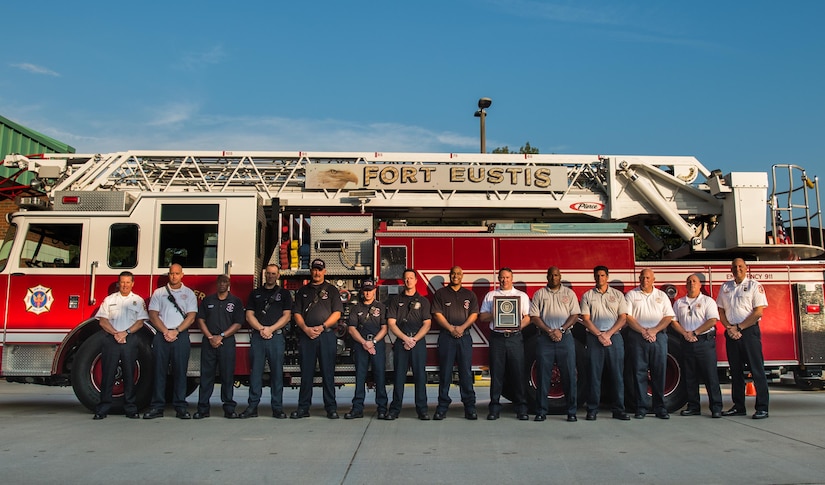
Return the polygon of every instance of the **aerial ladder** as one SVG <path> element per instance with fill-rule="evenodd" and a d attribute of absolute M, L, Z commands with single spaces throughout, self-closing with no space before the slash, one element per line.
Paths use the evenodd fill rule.
<path fill-rule="evenodd" d="M 695 157 L 675 156 L 495 154 L 467 154 L 256 151 L 131 151 L 106 154 L 46 154 L 31 156 L 9 155 L 3 164 L 28 169 L 36 174 L 35 183 L 49 198 L 26 197 L 19 200 L 22 208 L 46 208 L 59 206 L 60 196 L 94 191 L 117 191 L 135 198 L 146 192 L 256 192 L 271 211 L 370 212 L 382 220 L 507 220 L 527 222 L 625 222 L 655 251 L 662 251 L 664 243 L 650 230 L 650 226 L 666 225 L 685 242 L 681 248 L 662 255 L 667 259 L 727 256 L 731 254 L 747 254 L 758 259 L 810 259 L 824 254 L 818 178 L 810 178 L 800 166 L 776 165 L 773 170 L 773 191 L 769 198 L 767 172 L 735 172 L 725 175 L 719 170 L 708 170 Z M 788 189 L 777 189 L 777 183 L 788 183 Z M 797 175 L 803 182 L 794 187 Z"/>

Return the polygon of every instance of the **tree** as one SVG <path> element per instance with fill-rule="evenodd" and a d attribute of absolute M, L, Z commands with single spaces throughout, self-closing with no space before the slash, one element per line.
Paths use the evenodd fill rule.
<path fill-rule="evenodd" d="M 518 152 L 510 152 L 509 146 L 499 147 L 493 149 L 492 153 L 497 154 L 507 154 L 511 153 L 528 154 L 539 154 L 539 149 L 530 145 L 529 140 L 524 145 L 519 148 Z"/>

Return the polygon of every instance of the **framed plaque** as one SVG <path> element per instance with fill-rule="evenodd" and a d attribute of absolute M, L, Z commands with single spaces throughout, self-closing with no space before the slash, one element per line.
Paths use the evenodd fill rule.
<path fill-rule="evenodd" d="M 502 296 L 494 296 L 493 315 L 495 329 L 506 330 L 520 329 L 521 316 L 520 303 L 520 297 Z"/>

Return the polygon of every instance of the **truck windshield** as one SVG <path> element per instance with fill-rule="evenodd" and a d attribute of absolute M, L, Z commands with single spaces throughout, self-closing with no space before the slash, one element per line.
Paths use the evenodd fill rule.
<path fill-rule="evenodd" d="M 80 255 L 82 224 L 30 224 L 23 249 L 20 255 L 21 266 L 59 268 L 80 268 Z"/>
<path fill-rule="evenodd" d="M 0 271 L 4 270 L 7 264 L 9 256 L 17 229 L 17 225 L 11 224 L 8 229 L 5 236 L 2 246 L 0 246 Z"/>

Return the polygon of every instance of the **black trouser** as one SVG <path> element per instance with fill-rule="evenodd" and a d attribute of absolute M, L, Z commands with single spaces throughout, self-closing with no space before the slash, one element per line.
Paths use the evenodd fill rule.
<path fill-rule="evenodd" d="M 250 380 L 248 402 L 250 408 L 257 409 L 262 396 L 263 382 L 263 373 L 266 361 L 269 360 L 270 374 L 270 404 L 272 411 L 283 412 L 283 367 L 285 347 L 285 341 L 283 333 L 280 329 L 279 333 L 273 334 L 271 339 L 263 339 L 258 331 L 251 334 L 250 351 Z"/>
<path fill-rule="evenodd" d="M 404 342 L 400 339 L 396 339 L 394 346 L 393 358 L 394 366 L 394 381 L 393 398 L 389 412 L 397 416 L 401 412 L 407 369 L 411 367 L 415 390 L 414 399 L 417 414 L 427 414 L 428 408 L 426 386 L 427 381 L 426 372 L 426 344 L 424 340 L 420 341 L 410 350 L 404 349 Z"/>
<path fill-rule="evenodd" d="M 96 410 L 97 414 L 107 415 L 111 407 L 113 398 L 113 391 L 118 363 L 121 363 L 122 380 L 124 391 L 124 411 L 128 414 L 136 413 L 134 373 L 137 350 L 137 336 L 128 336 L 125 344 L 118 343 L 113 335 L 103 331 L 104 335 L 101 351 L 101 362 L 102 372 L 101 379 L 100 400 Z"/>
<path fill-rule="evenodd" d="M 666 382 L 667 354 L 668 338 L 666 332 L 657 332 L 655 342 L 648 342 L 640 333 L 630 330 L 628 334 L 628 350 L 631 354 L 633 364 L 634 382 L 637 400 L 636 407 L 637 413 L 646 413 L 651 404 L 653 412 L 657 414 L 668 413 L 664 401 L 664 390 Z M 649 383 L 652 395 L 652 403 L 648 399 L 648 383 Z"/>
<path fill-rule="evenodd" d="M 768 411 L 769 403 L 769 396 L 768 385 L 764 367 L 761 339 L 761 332 L 758 324 L 741 330 L 741 338 L 737 340 L 731 339 L 726 333 L 726 349 L 730 367 L 731 379 L 731 393 L 734 406 L 737 410 L 745 411 L 745 388 L 744 365 L 748 364 L 756 391 L 755 411 Z"/>
<path fill-rule="evenodd" d="M 236 356 L 236 341 L 234 336 L 224 338 L 221 345 L 216 348 L 211 346 L 208 339 L 204 336 L 201 347 L 201 376 L 198 405 L 198 411 L 202 413 L 208 413 L 210 409 L 209 401 L 213 392 L 216 378 L 216 371 L 220 372 L 221 392 L 224 413 L 232 413 L 237 405 L 234 399 L 234 375 Z"/>
<path fill-rule="evenodd" d="M 565 394 L 568 415 L 575 415 L 577 408 L 577 391 L 575 343 L 572 333 L 562 333 L 562 339 L 558 342 L 553 341 L 546 333 L 542 332 L 538 337 L 536 343 L 536 358 L 538 366 L 538 384 L 536 398 L 538 415 L 546 415 L 549 410 L 549 401 L 548 394 L 550 390 L 552 379 L 552 372 L 554 363 L 558 366 L 563 390 Z"/>
<path fill-rule="evenodd" d="M 506 377 L 510 382 L 513 393 L 512 400 L 517 414 L 527 413 L 526 395 L 525 360 L 523 338 L 520 332 L 507 334 L 493 331 L 490 335 L 489 357 L 490 373 L 490 394 L 489 413 L 499 415 L 501 408 L 500 399 Z"/>
<path fill-rule="evenodd" d="M 697 335 L 697 342 L 681 342 L 683 358 L 683 363 L 687 397 L 687 409 L 695 411 L 701 411 L 699 390 L 700 378 L 704 381 L 709 401 L 710 412 L 722 412 L 722 397 L 717 368 L 716 333 L 712 332 L 709 334 Z"/>
<path fill-rule="evenodd" d="M 387 412 L 387 406 L 388 400 L 386 388 L 385 371 L 386 364 L 385 349 L 385 342 L 382 340 L 375 344 L 376 353 L 372 355 L 360 345 L 356 344 L 353 349 L 354 351 L 356 374 L 355 392 L 352 401 L 352 411 L 356 413 L 363 412 L 364 404 L 366 393 L 366 381 L 370 364 L 372 362 L 373 373 L 375 381 L 375 400 L 377 407 L 377 412 L 383 414 Z"/>
<path fill-rule="evenodd" d="M 466 412 L 476 412 L 476 397 L 473 385 L 472 362 L 472 338 L 470 334 L 466 333 L 458 339 L 454 338 L 449 332 L 442 330 L 439 335 L 438 342 L 439 370 L 439 391 L 437 412 L 446 413 L 451 401 L 449 394 L 449 389 L 452 382 L 452 368 L 455 363 L 458 371 L 460 396 Z"/>
<path fill-rule="evenodd" d="M 161 410 L 165 407 L 165 402 L 167 374 L 171 365 L 171 374 L 173 382 L 173 405 L 176 411 L 185 411 L 187 406 L 186 395 L 187 372 L 190 353 L 190 344 L 188 331 L 183 331 L 174 342 L 167 342 L 162 333 L 158 332 L 153 338 L 154 370 L 154 381 L 151 408 Z"/>
<path fill-rule="evenodd" d="M 334 377 L 336 350 L 336 337 L 333 331 L 324 331 L 315 339 L 310 339 L 303 331 L 299 336 L 301 379 L 298 406 L 300 410 L 307 411 L 311 404 L 316 360 L 318 361 L 321 372 L 322 379 L 324 407 L 327 413 L 337 411 L 337 404 L 335 394 Z"/>
<path fill-rule="evenodd" d="M 612 396 L 611 410 L 615 413 L 625 412 L 624 393 L 624 370 L 625 352 L 624 339 L 621 333 L 613 334 L 610 346 L 603 346 L 597 336 L 588 332 L 586 337 L 590 367 L 590 385 L 587 403 L 588 412 L 596 412 L 600 406 L 603 371 L 606 365 L 608 375 L 611 381 Z"/>

